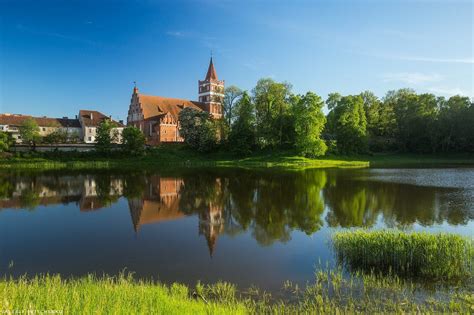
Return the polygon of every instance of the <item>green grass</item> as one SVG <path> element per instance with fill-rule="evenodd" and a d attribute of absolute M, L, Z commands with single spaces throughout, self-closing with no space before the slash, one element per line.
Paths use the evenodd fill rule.
<path fill-rule="evenodd" d="M 375 271 L 385 273 L 394 273 L 401 276 L 416 277 L 432 280 L 472 279 L 474 263 L 474 241 L 455 234 L 442 233 L 436 234 L 421 232 L 408 233 L 392 230 L 369 231 L 365 230 L 336 232 L 332 238 L 334 248 L 339 261 L 352 270 Z"/>
<path fill-rule="evenodd" d="M 161 168 L 181 166 L 190 167 L 199 166 L 265 168 L 271 167 L 297 169 L 314 168 L 355 168 L 376 167 L 418 167 L 464 165 L 474 165 L 474 154 L 457 154 L 443 155 L 389 154 L 360 155 L 344 156 L 327 156 L 315 159 L 298 156 L 293 150 L 260 151 L 245 157 L 237 156 L 227 150 L 223 150 L 206 154 L 194 151 L 181 144 L 166 144 L 149 150 L 145 156 L 135 157 L 117 153 L 106 156 L 93 152 L 78 153 L 74 152 L 54 152 L 43 154 L 35 153 L 22 157 L 0 158 L 0 169 L 112 169 Z"/>
<path fill-rule="evenodd" d="M 246 313 L 246 307 L 241 303 L 224 303 L 212 301 L 205 302 L 201 300 L 190 297 L 188 287 L 178 284 L 168 286 L 140 281 L 134 281 L 131 277 L 121 276 L 117 278 L 109 277 L 97 278 L 93 276 L 89 276 L 76 280 L 64 280 L 57 276 L 38 276 L 30 280 L 24 278 L 17 280 L 6 280 L 0 281 L 0 307 L 1 311 L 30 310 L 44 311 L 49 310 L 57 310 L 67 314 L 242 314 Z"/>
<path fill-rule="evenodd" d="M 307 168 L 330 168 L 334 167 L 353 168 L 369 167 L 369 163 L 365 161 L 328 159 L 311 159 L 295 155 L 290 151 L 260 152 L 250 156 L 242 158 L 225 151 L 216 152 L 207 154 L 195 152 L 182 145 L 169 144 L 158 147 L 148 151 L 146 155 L 141 157 L 134 157 L 118 154 L 113 154 L 109 156 L 102 156 L 97 153 L 78 153 L 70 152 L 39 154 L 32 154 L 27 157 L 14 157 L 0 160 L 0 169 L 108 169 L 164 168 L 172 166 L 198 167 L 205 166 L 263 168 L 273 167 L 302 169 Z"/>
<path fill-rule="evenodd" d="M 311 284 L 301 287 L 288 281 L 282 285 L 283 298 L 274 298 L 269 294 L 261 291 L 254 287 L 247 290 L 237 291 L 235 285 L 223 282 L 209 285 L 197 284 L 194 289 L 180 284 L 167 285 L 137 280 L 123 274 L 117 277 L 104 276 L 100 278 L 90 275 L 82 278 L 65 280 L 58 276 L 37 276 L 33 278 L 7 279 L 0 280 L 0 310 L 13 313 L 30 310 L 38 313 L 42 311 L 53 310 L 66 314 L 245 314 L 249 313 L 276 314 L 343 314 L 366 313 L 468 313 L 473 311 L 474 296 L 469 288 L 439 289 L 434 293 L 421 287 L 415 283 L 407 282 L 395 276 L 382 277 L 371 274 L 354 274 L 346 277 L 341 270 L 322 269 L 317 271 Z"/>

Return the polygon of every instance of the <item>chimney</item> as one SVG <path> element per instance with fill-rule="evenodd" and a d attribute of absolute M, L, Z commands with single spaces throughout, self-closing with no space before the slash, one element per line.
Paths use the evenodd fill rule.
<path fill-rule="evenodd" d="M 93 120 L 93 113 L 91 111 L 90 115 L 90 119 Z"/>
<path fill-rule="evenodd" d="M 75 115 L 75 119 L 78 119 L 78 115 Z"/>

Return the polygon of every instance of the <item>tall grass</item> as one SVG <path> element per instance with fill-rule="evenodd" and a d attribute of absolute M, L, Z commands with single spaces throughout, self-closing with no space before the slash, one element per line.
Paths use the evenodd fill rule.
<path fill-rule="evenodd" d="M 0 281 L 0 309 L 7 314 L 25 313 L 41 314 L 47 311 L 64 314 L 242 314 L 246 313 L 246 307 L 241 303 L 226 303 L 210 301 L 205 302 L 193 298 L 189 293 L 188 287 L 180 284 L 175 284 L 168 286 L 141 281 L 135 281 L 129 276 L 122 275 L 118 277 L 109 277 L 97 278 L 93 276 L 89 276 L 76 280 L 64 280 L 57 276 L 38 276 L 30 280 L 23 278 L 16 280 L 6 280 Z"/>
<path fill-rule="evenodd" d="M 0 280 L 0 310 L 7 314 L 41 314 L 45 313 L 80 314 L 250 314 L 338 314 L 371 313 L 442 313 L 453 312 L 465 314 L 472 312 L 474 297 L 468 289 L 457 288 L 435 292 L 425 291 L 415 284 L 401 279 L 395 276 L 383 277 L 373 274 L 354 273 L 348 276 L 344 275 L 341 269 L 322 269 L 316 272 L 314 282 L 302 287 L 287 281 L 284 285 L 284 298 L 276 299 L 254 287 L 248 290 L 238 292 L 235 285 L 228 283 L 204 284 L 198 283 L 194 289 L 181 284 L 165 285 L 151 282 L 135 280 L 130 276 L 106 277 L 98 278 L 91 275 L 79 279 L 65 280 L 58 276 L 37 276 L 33 278 L 7 279 Z"/>
<path fill-rule="evenodd" d="M 409 233 L 391 230 L 372 231 L 362 230 L 337 232 L 331 238 L 339 261 L 351 269 L 389 273 L 393 273 L 401 276 L 418 277 L 433 280 L 447 280 L 467 278 L 473 277 L 474 248 L 473 241 L 458 235 L 443 233 L 435 234 L 424 232 L 415 232 Z"/>

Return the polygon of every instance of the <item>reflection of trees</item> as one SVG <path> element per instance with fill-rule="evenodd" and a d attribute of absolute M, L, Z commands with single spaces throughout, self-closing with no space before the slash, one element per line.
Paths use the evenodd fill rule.
<path fill-rule="evenodd" d="M 469 208 L 468 203 L 464 202 L 455 189 L 419 186 L 387 182 L 373 181 L 366 179 L 351 179 L 347 173 L 341 172 L 333 172 L 330 177 L 329 183 L 322 192 L 329 210 L 326 220 L 330 226 L 352 227 L 359 226 L 373 226 L 378 216 L 382 214 L 385 224 L 391 227 L 407 228 L 416 223 L 426 226 L 447 221 L 451 224 L 464 224 L 473 217 L 473 212 Z"/>
<path fill-rule="evenodd" d="M 453 225 L 464 224 L 474 219 L 474 209 L 470 208 L 472 204 L 472 192 L 451 188 L 427 187 L 371 180 L 364 171 L 334 170 L 309 170 L 294 172 L 267 170 L 263 171 L 235 169 L 203 170 L 169 171 L 165 176 L 158 172 L 96 172 L 92 174 L 55 172 L 30 174 L 4 173 L 0 175 L 0 208 L 23 208 L 32 209 L 41 204 L 65 203 L 73 201 L 79 202 L 81 211 L 96 210 L 116 202 L 121 195 L 128 198 L 134 226 L 171 218 L 178 218 L 183 214 L 197 214 L 202 223 L 201 230 L 208 229 L 209 238 L 221 233 L 234 235 L 248 231 L 261 244 L 271 244 L 276 241 L 289 241 L 292 230 L 299 230 L 309 235 L 319 230 L 323 224 L 321 216 L 327 206 L 326 224 L 333 227 L 373 226 L 378 218 L 383 218 L 385 224 L 391 227 L 409 227 L 415 223 L 428 226 L 434 224 L 446 222 Z M 144 205 L 147 211 L 141 212 Z"/>
<path fill-rule="evenodd" d="M 15 189 L 15 188 L 10 178 L 6 176 L 1 176 L 0 179 L 0 199 L 4 199 L 11 198 Z"/>
<path fill-rule="evenodd" d="M 28 187 L 23 189 L 19 198 L 20 204 L 21 207 L 31 211 L 35 209 L 40 203 L 40 198 L 38 192 L 35 191 L 34 186 L 30 187 Z"/>
<path fill-rule="evenodd" d="M 290 239 L 291 230 L 298 229 L 308 234 L 312 234 L 322 226 L 321 215 L 325 206 L 321 196 L 321 188 L 325 185 L 326 177 L 324 171 L 312 171 L 292 173 L 273 172 L 263 173 L 253 171 L 229 170 L 218 174 L 204 173 L 184 179 L 184 188 L 181 194 L 180 207 L 186 213 L 201 213 L 208 210 L 211 205 L 222 207 L 226 233 L 234 235 L 249 229 L 260 244 L 270 244 L 277 240 L 285 242 Z"/>

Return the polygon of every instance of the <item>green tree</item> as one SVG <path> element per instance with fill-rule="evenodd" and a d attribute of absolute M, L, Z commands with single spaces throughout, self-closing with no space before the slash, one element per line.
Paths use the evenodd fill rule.
<path fill-rule="evenodd" d="M 238 101 L 242 95 L 243 91 L 239 88 L 235 86 L 230 86 L 225 88 L 224 97 L 223 107 L 224 107 L 225 118 L 229 126 L 231 126 L 233 122 L 235 114 L 234 109 Z"/>
<path fill-rule="evenodd" d="M 440 136 L 438 141 L 440 150 L 444 152 L 455 151 L 469 151 L 474 137 L 474 117 L 472 117 L 474 112 L 471 108 L 472 106 L 468 97 L 456 95 L 451 97 L 446 101 L 444 98 L 439 101 L 440 109 L 438 123 L 438 129 Z"/>
<path fill-rule="evenodd" d="M 202 152 L 210 152 L 217 146 L 218 140 L 218 132 L 216 124 L 208 112 L 196 110 L 188 107 L 182 110 L 179 115 L 180 133 L 186 143 L 192 148 Z"/>
<path fill-rule="evenodd" d="M 49 134 L 44 137 L 43 140 L 45 143 L 54 144 L 66 143 L 68 140 L 68 135 L 65 131 L 58 129 Z"/>
<path fill-rule="evenodd" d="M 233 151 L 242 155 L 249 154 L 254 149 L 256 140 L 255 121 L 255 108 L 247 92 L 244 92 L 242 96 L 236 104 L 236 119 L 234 123 L 229 137 L 229 141 Z"/>
<path fill-rule="evenodd" d="M 394 140 L 396 124 L 395 116 L 392 107 L 388 106 L 383 102 L 373 93 L 369 91 L 365 91 L 360 94 L 363 100 L 365 113 L 367 120 L 367 131 L 369 139 L 369 145 L 371 150 L 376 151 L 394 150 Z"/>
<path fill-rule="evenodd" d="M 35 119 L 29 117 L 23 121 L 20 127 L 20 135 L 23 143 L 27 144 L 34 147 L 36 144 L 41 138 L 39 132 L 39 128 L 37 123 Z"/>
<path fill-rule="evenodd" d="M 125 128 L 122 133 L 123 145 L 124 151 L 130 154 L 135 155 L 140 155 L 144 153 L 145 143 L 145 137 L 143 133 L 137 128 L 133 126 L 129 126 Z"/>
<path fill-rule="evenodd" d="M 116 126 L 114 122 L 108 119 L 102 120 L 97 129 L 96 144 L 96 149 L 101 152 L 105 153 L 109 153 L 112 148 L 112 144 L 117 141 L 118 137 L 118 131 L 113 129 Z"/>
<path fill-rule="evenodd" d="M 439 110 L 438 104 L 439 100 L 432 94 L 423 94 L 417 95 L 413 90 L 407 89 L 401 89 L 397 91 L 389 91 L 383 100 L 387 105 L 392 107 L 396 120 L 396 128 L 395 135 L 401 151 L 420 152 L 432 152 L 436 150 L 439 134 L 436 126 L 436 122 Z"/>
<path fill-rule="evenodd" d="M 280 147 L 284 144 L 293 143 L 293 127 L 289 101 L 291 94 L 291 86 L 287 83 L 279 83 L 268 78 L 258 80 L 256 87 L 253 90 L 253 101 L 255 105 L 256 111 L 257 139 L 261 147 Z"/>
<path fill-rule="evenodd" d="M 326 118 L 323 113 L 322 110 L 324 103 L 321 97 L 309 91 L 306 95 L 295 98 L 295 102 L 293 106 L 293 112 L 295 131 L 295 145 L 299 152 L 304 155 L 310 157 L 314 157 L 324 155 L 327 149 L 325 142 L 321 138 L 321 134 L 324 128 L 326 122 Z"/>
<path fill-rule="evenodd" d="M 10 133 L 0 131 L 0 152 L 3 152 L 8 151 L 12 143 L 12 140 L 10 135 L 8 134 Z"/>
<path fill-rule="evenodd" d="M 363 105 L 363 100 L 361 96 L 357 95 L 357 96 L 350 95 L 348 96 L 341 97 L 333 104 L 327 104 L 331 109 L 330 115 L 332 120 L 335 135 L 337 142 L 337 147 L 339 152 L 347 154 L 354 153 L 364 153 L 367 149 L 367 125 L 365 113 Z"/>

